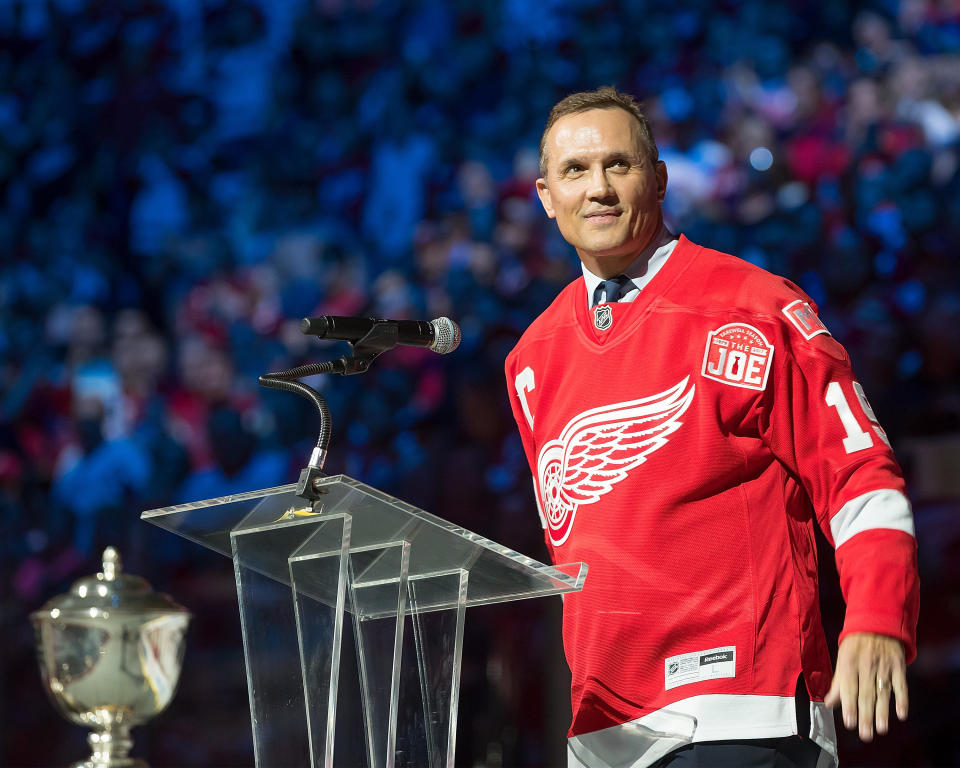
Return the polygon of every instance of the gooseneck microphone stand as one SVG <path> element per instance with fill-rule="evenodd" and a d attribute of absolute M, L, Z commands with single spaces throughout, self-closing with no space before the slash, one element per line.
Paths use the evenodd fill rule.
<path fill-rule="evenodd" d="M 375 358 L 398 344 L 398 330 L 395 324 L 385 322 L 374 324 L 369 332 L 356 342 L 350 342 L 353 354 L 333 361 L 305 365 L 286 370 L 261 375 L 258 380 L 261 386 L 295 393 L 310 400 L 318 410 L 320 417 L 320 431 L 317 443 L 311 454 L 308 465 L 300 473 L 296 495 L 314 504 L 321 499 L 322 492 L 318 487 L 332 432 L 332 419 L 329 407 L 322 395 L 299 379 L 310 376 L 328 373 L 351 375 L 366 372 Z"/>

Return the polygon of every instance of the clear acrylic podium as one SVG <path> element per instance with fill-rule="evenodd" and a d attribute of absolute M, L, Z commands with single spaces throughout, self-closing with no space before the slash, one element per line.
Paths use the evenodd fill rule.
<path fill-rule="evenodd" d="M 143 512 L 142 518 L 233 559 L 244 647 L 256 767 L 284 768 L 288 766 L 453 767 L 460 669 L 466 607 L 581 590 L 588 569 L 582 562 L 551 568 L 345 476 L 324 477 L 319 484 L 323 499 L 313 506 L 296 495 L 296 486 L 290 485 Z"/>

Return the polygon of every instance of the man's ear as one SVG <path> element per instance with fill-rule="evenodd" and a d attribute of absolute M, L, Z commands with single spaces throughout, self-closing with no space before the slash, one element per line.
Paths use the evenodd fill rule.
<path fill-rule="evenodd" d="M 536 184 L 537 193 L 541 203 L 548 217 L 552 219 L 555 218 L 555 211 L 553 207 L 550 192 L 546 180 L 542 177 L 537 179 Z"/>
<path fill-rule="evenodd" d="M 661 160 L 657 162 L 656 172 L 655 170 L 658 187 L 658 202 L 663 204 L 668 178 L 667 169 L 665 163 Z"/>

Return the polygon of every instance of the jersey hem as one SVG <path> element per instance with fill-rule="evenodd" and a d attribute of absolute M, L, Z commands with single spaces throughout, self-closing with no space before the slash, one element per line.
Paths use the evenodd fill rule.
<path fill-rule="evenodd" d="M 568 768 L 646 768 L 674 750 L 693 743 L 722 740 L 778 738 L 797 734 L 796 701 L 794 697 L 754 695 L 706 694 L 683 699 L 634 720 L 597 731 L 568 737 Z M 811 726 L 808 737 L 821 747 L 822 756 L 818 765 L 827 768 L 837 766 L 836 736 L 831 711 L 821 702 L 810 702 Z"/>

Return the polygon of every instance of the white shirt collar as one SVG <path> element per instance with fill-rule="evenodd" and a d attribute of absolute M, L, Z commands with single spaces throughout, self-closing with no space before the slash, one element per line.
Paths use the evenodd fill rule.
<path fill-rule="evenodd" d="M 663 224 L 658 234 L 651 242 L 622 273 L 631 279 L 636 287 L 621 298 L 619 302 L 631 302 L 637 298 L 640 292 L 653 278 L 666 262 L 678 242 L 678 238 L 669 231 Z M 590 272 L 581 261 L 582 272 L 585 280 L 588 309 L 591 307 L 594 293 L 596 288 L 604 279 Z"/>

